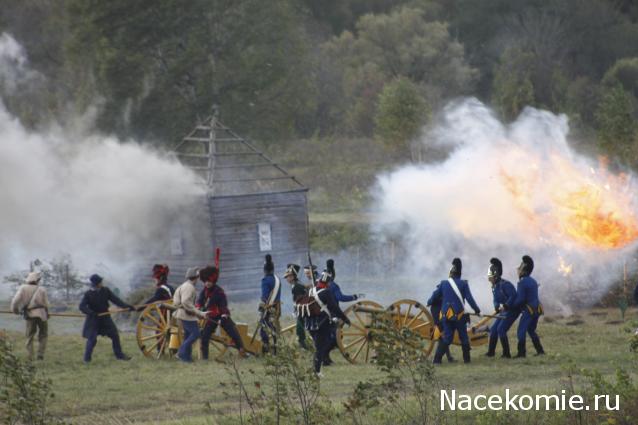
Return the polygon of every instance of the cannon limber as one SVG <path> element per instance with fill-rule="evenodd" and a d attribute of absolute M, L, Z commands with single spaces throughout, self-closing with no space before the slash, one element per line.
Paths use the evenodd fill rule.
<path fill-rule="evenodd" d="M 158 359 L 171 357 L 175 355 L 184 338 L 183 330 L 174 316 L 175 309 L 170 301 L 150 304 L 143 310 L 138 319 L 136 329 L 136 336 L 139 348 L 146 357 Z M 215 333 L 211 336 L 210 345 L 210 355 L 213 359 L 220 360 L 230 347 L 234 346 L 232 339 L 228 336 L 221 326 L 217 326 Z M 243 343 L 245 351 L 256 356 L 262 352 L 262 346 L 261 342 L 251 337 L 248 331 L 248 326 L 244 323 L 235 323 Z M 201 319 L 199 324 L 202 329 L 206 321 Z"/>

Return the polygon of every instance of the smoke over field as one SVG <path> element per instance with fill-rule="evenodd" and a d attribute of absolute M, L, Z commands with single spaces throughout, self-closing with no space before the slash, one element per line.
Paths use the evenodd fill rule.
<path fill-rule="evenodd" d="M 405 166 L 377 178 L 376 197 L 381 219 L 376 225 L 377 232 L 400 239 L 409 255 L 405 260 L 404 270 L 409 274 L 418 275 L 433 285 L 446 276 L 452 258 L 458 256 L 464 260 L 464 276 L 470 279 L 484 304 L 491 296 L 485 276 L 490 256 L 497 256 L 504 262 L 504 278 L 515 280 L 515 270 L 523 254 L 530 254 L 536 261 L 535 274 L 541 284 L 544 302 L 560 310 L 567 301 L 591 302 L 622 276 L 624 261 L 633 261 L 630 256 L 638 237 L 636 183 L 632 174 L 611 174 L 602 163 L 578 154 L 568 144 L 569 125 L 566 117 L 531 108 L 526 108 L 514 123 L 502 124 L 487 107 L 473 98 L 448 106 L 433 129 L 423 137 L 423 143 L 446 146 L 451 152 L 442 163 Z"/>
<path fill-rule="evenodd" d="M 9 113 L 0 98 L 0 276 L 28 267 L 30 261 L 36 258 L 48 258 L 69 252 L 77 266 L 86 270 L 100 263 L 119 275 L 110 277 L 126 280 L 126 266 L 135 253 L 151 250 L 153 237 L 164 225 L 167 217 L 188 206 L 189 196 L 198 192 L 195 176 L 176 162 L 165 159 L 158 153 L 130 140 L 124 143 L 116 138 L 92 133 L 90 119 L 86 117 L 76 117 L 66 123 L 52 123 L 45 128 L 35 131 L 25 128 L 20 121 Z M 35 78 L 44 78 L 29 70 L 24 50 L 9 35 L 3 34 L 0 39 L 0 93 L 8 93 L 29 79 L 29 84 L 35 84 Z"/>

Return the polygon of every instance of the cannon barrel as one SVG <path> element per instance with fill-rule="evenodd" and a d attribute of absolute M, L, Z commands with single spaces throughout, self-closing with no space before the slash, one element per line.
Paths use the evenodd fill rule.
<path fill-rule="evenodd" d="M 385 314 L 392 313 L 382 308 L 367 307 L 367 306 L 354 305 L 353 308 L 354 311 L 372 314 Z"/>

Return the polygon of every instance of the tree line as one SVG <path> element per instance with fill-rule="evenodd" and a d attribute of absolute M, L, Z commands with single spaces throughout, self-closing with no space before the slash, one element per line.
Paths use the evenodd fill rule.
<path fill-rule="evenodd" d="M 608 154 L 630 167 L 638 164 L 637 100 L 638 96 L 638 6 L 631 0 L 278 0 L 257 0 L 4 0 L 0 13 L 0 31 L 12 34 L 27 49 L 31 66 L 47 77 L 38 87 L 2 95 L 8 108 L 30 126 L 97 107 L 96 125 L 102 131 L 155 143 L 173 143 L 192 129 L 195 119 L 209 114 L 213 105 L 219 105 L 223 121 L 243 134 L 267 141 L 338 135 L 378 139 L 400 152 L 408 152 L 409 142 L 444 103 L 459 96 L 475 96 L 493 106 L 504 120 L 512 120 L 528 105 L 567 114 L 577 134 L 599 153 Z"/>

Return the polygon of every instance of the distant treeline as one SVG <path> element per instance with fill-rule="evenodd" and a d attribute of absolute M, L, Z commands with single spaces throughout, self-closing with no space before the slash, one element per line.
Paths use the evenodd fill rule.
<path fill-rule="evenodd" d="M 223 120 L 243 134 L 267 141 L 329 136 L 374 137 L 400 152 L 409 153 L 408 142 L 447 100 L 471 94 L 492 105 L 504 120 L 513 120 L 526 104 L 568 114 L 575 131 L 598 152 L 608 154 L 631 166 L 638 164 L 637 100 L 638 96 L 638 5 L 632 0 L 174 0 L 3 0 L 0 10 L 0 31 L 12 34 L 27 50 L 31 65 L 48 78 L 41 85 L 2 95 L 8 108 L 31 127 L 52 118 L 61 119 L 97 107 L 97 127 L 103 131 L 150 142 L 169 143 L 188 133 L 196 117 L 208 114 L 213 104 L 219 104 Z"/>

